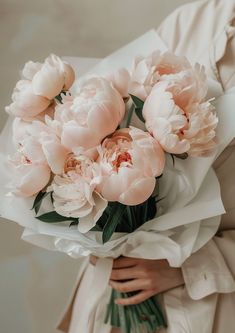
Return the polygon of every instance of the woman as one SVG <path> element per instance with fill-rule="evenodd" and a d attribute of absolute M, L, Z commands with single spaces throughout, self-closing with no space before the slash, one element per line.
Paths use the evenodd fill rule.
<path fill-rule="evenodd" d="M 123 258 L 115 259 L 109 285 L 120 291 L 139 291 L 137 295 L 131 298 L 117 301 L 122 305 L 136 304 L 158 293 L 163 293 L 163 298 L 169 325 L 167 329 L 160 332 L 169 333 L 192 333 L 232 333 L 235 328 L 235 269 L 235 259 L 233 255 L 235 251 L 235 140 L 225 150 L 214 164 L 214 168 L 220 181 L 223 201 L 227 212 L 222 218 L 220 230 L 216 236 L 197 252 L 187 259 L 181 268 L 171 268 L 165 260 L 150 260 Z M 205 0 L 192 3 L 179 8 L 162 23 L 157 32 L 171 51 L 188 57 L 192 63 L 197 62 L 204 64 L 208 74 L 221 84 L 225 93 L 235 93 L 235 0 Z M 95 262 L 95 258 L 91 258 L 90 262 L 83 272 L 83 276 L 80 280 L 78 290 L 70 307 L 59 328 L 70 333 L 80 333 L 77 324 L 77 319 L 86 311 L 84 303 L 86 292 Z M 111 333 L 120 332 L 116 328 Z M 131 282 L 124 282 L 131 277 Z"/>

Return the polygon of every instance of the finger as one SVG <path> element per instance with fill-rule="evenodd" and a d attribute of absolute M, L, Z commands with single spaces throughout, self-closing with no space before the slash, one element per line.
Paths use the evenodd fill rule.
<path fill-rule="evenodd" d="M 157 293 L 153 290 L 144 290 L 133 296 L 126 298 L 119 299 L 115 300 L 115 303 L 119 305 L 125 306 L 129 305 L 133 305 L 138 304 L 148 299 Z"/>
<path fill-rule="evenodd" d="M 126 268 L 135 266 L 137 263 L 137 259 L 133 258 L 125 257 L 122 256 L 114 260 L 113 267 L 114 269 L 121 268 Z"/>
<path fill-rule="evenodd" d="M 129 268 L 113 269 L 111 273 L 110 280 L 124 280 L 137 279 L 143 277 L 143 274 L 140 269 L 136 266 Z"/>
<path fill-rule="evenodd" d="M 135 279 L 133 280 L 132 280 L 125 282 L 110 281 L 109 283 L 111 287 L 120 292 L 130 292 L 143 290 L 148 289 L 149 284 L 147 280 L 145 279 Z"/>

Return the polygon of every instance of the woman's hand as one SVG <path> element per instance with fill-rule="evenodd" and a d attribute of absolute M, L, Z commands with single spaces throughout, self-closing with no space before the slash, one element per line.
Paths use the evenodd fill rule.
<path fill-rule="evenodd" d="M 124 257 L 120 257 L 114 260 L 113 268 L 110 279 L 110 286 L 120 292 L 138 292 L 137 294 L 128 298 L 115 300 L 116 304 L 125 305 L 131 305 L 140 303 L 157 294 L 168 290 L 184 284 L 182 273 L 180 268 L 174 268 L 169 266 L 167 260 L 153 260 L 139 259 Z"/>

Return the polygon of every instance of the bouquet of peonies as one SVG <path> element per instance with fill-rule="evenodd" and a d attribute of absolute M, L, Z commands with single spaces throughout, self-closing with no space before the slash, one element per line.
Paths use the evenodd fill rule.
<path fill-rule="evenodd" d="M 207 97 L 208 85 L 204 67 L 198 64 L 193 67 L 186 58 L 167 51 L 153 49 L 146 55 L 133 58 L 132 69 L 122 68 L 112 71 L 104 70 L 104 62 L 90 73 L 74 82 L 75 73 L 71 65 L 53 54 L 42 63 L 27 62 L 22 71 L 22 79 L 17 83 L 12 96 L 12 103 L 5 110 L 11 115 L 12 125 L 5 132 L 12 137 L 15 152 L 11 147 L 11 156 L 2 151 L 8 191 L 1 209 L 2 215 L 27 227 L 23 236 L 36 244 L 49 248 L 63 251 L 75 257 L 92 254 L 102 258 L 113 258 L 123 255 L 153 259 L 165 258 L 174 266 L 179 266 L 191 253 L 204 244 L 217 230 L 220 215 L 223 211 L 217 179 L 210 167 L 214 159 L 227 143 L 229 138 L 221 140 L 216 132 L 218 117 L 215 100 Z M 121 295 L 112 289 L 110 300 L 104 320 L 114 326 L 123 328 L 123 332 L 150 332 L 167 325 L 157 300 L 152 298 L 140 304 L 123 308 L 115 304 L 114 300 Z M 53 246 L 46 245 L 42 238 L 50 236 Z M 206 233 L 201 232 L 203 221 L 207 229 Z M 7 182 L 7 174 L 11 173 L 11 181 Z M 18 210 L 17 217 L 9 210 Z M 107 267 L 106 274 L 109 275 L 111 266 Z M 121 52 L 127 55 L 128 47 Z M 129 296 L 123 293 L 121 298 Z M 190 240 L 185 241 L 190 233 Z M 111 56 L 114 60 L 119 57 Z"/>

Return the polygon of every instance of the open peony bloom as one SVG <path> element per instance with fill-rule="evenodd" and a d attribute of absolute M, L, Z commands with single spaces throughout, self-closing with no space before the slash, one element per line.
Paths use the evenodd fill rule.
<path fill-rule="evenodd" d="M 110 138 L 106 138 L 99 149 L 99 155 L 98 163 L 100 164 L 102 176 L 102 180 L 99 186 L 99 190 L 103 197 L 109 201 L 117 201 L 126 205 L 137 205 L 142 203 L 150 197 L 154 190 L 156 181 L 155 177 L 161 175 L 163 171 L 165 162 L 165 156 L 161 147 L 155 139 L 150 134 L 133 127 L 130 129 L 123 129 L 116 131 Z"/>
<path fill-rule="evenodd" d="M 22 141 L 16 153 L 10 161 L 13 168 L 14 168 L 12 181 L 10 185 L 12 194 L 13 193 L 16 195 L 24 197 L 28 197 L 32 196 L 37 193 L 45 187 L 48 183 L 50 179 L 51 171 L 49 167 L 44 154 L 41 146 L 39 142 L 32 137 L 28 137 L 26 141 Z"/>
<path fill-rule="evenodd" d="M 56 96 L 61 93 L 62 90 L 68 90 L 72 85 L 75 79 L 75 74 L 71 66 L 65 62 L 61 60 L 57 55 L 52 54 L 45 60 L 43 64 L 30 62 L 26 63 L 22 73 L 27 78 L 32 81 L 32 88 L 35 95 L 43 96 L 50 100 Z"/>
<path fill-rule="evenodd" d="M 74 82 L 75 76 L 74 72 L 71 66 L 63 61 L 58 57 L 54 55 L 49 56 L 43 64 L 30 61 L 26 63 L 22 71 L 23 80 L 18 81 L 15 87 L 12 96 L 13 103 L 6 107 L 6 111 L 14 116 L 19 117 L 25 120 L 30 120 L 34 117 L 40 116 L 43 114 L 48 114 L 48 109 L 50 112 L 50 107 L 54 98 L 64 90 L 68 90 Z"/>
<path fill-rule="evenodd" d="M 19 118 L 15 118 L 13 125 L 13 140 L 18 150 L 11 160 L 11 164 L 14 169 L 14 176 L 11 184 L 12 192 L 19 196 L 28 197 L 32 196 L 44 188 L 48 183 L 52 172 L 55 174 L 62 174 L 64 170 L 64 165 L 69 152 L 65 147 L 63 147 L 59 139 L 53 129 L 48 126 L 44 123 L 39 121 L 26 122 Z"/>
<path fill-rule="evenodd" d="M 36 116 L 47 109 L 50 103 L 48 99 L 42 96 L 35 95 L 32 88 L 31 82 L 27 80 L 20 80 L 16 85 L 13 92 L 12 97 L 13 103 L 6 107 L 6 111 L 14 116 L 26 119 Z"/>
<path fill-rule="evenodd" d="M 69 149 L 72 150 L 78 147 L 86 149 L 92 148 L 100 144 L 103 138 L 112 133 L 118 126 L 124 117 L 125 111 L 125 105 L 121 96 L 116 89 L 114 89 L 110 83 L 103 78 L 93 77 L 95 78 L 90 78 L 80 83 L 74 98 L 67 96 L 63 99 L 63 104 L 57 106 L 54 117 L 54 123 L 61 127 L 61 136 L 62 144 Z"/>
<path fill-rule="evenodd" d="M 34 121 L 30 123 L 24 121 L 16 117 L 13 124 L 13 140 L 17 146 L 22 147 L 19 149 L 24 150 L 26 146 L 27 148 L 28 142 L 35 141 L 35 146 L 39 147 L 41 152 L 43 153 L 43 159 L 47 164 L 51 170 L 55 174 L 59 174 L 63 173 L 64 165 L 66 159 L 69 152 L 65 147 L 63 147 L 58 136 L 56 134 L 53 128 L 49 127 L 44 123 L 40 121 Z M 28 150 L 28 154 L 37 154 L 37 149 L 34 153 L 33 148 L 34 146 L 30 146 Z"/>
<path fill-rule="evenodd" d="M 184 78 L 176 83 L 166 82 L 161 82 L 155 85 L 145 102 L 143 109 L 143 115 L 146 121 L 146 127 L 151 134 L 158 140 L 164 150 L 169 153 L 177 154 L 181 154 L 186 152 L 190 155 L 199 156 L 208 155 L 215 147 L 215 131 L 218 121 L 217 117 L 214 113 L 214 107 L 208 102 L 201 101 L 204 93 L 192 88 L 192 78 L 188 80 L 189 84 L 188 90 L 186 87 Z"/>
<path fill-rule="evenodd" d="M 65 163 L 64 174 L 60 176 L 55 176 L 51 185 L 51 189 L 53 190 L 54 205 L 56 212 L 63 216 L 70 217 L 79 218 L 78 230 L 83 233 L 88 231 L 93 228 L 107 206 L 107 202 L 95 189 L 96 187 L 94 163 L 87 157 L 82 155 L 78 156 L 71 153 Z"/>
<path fill-rule="evenodd" d="M 158 51 L 155 51 L 147 57 L 139 57 L 135 59 L 134 66 L 131 77 L 131 81 L 129 91 L 129 93 L 138 97 L 144 101 L 150 93 L 154 85 L 161 80 L 167 80 L 168 75 L 174 75 L 183 71 L 191 70 L 191 66 L 187 59 L 181 56 L 177 56 L 169 51 L 162 54 Z"/>

